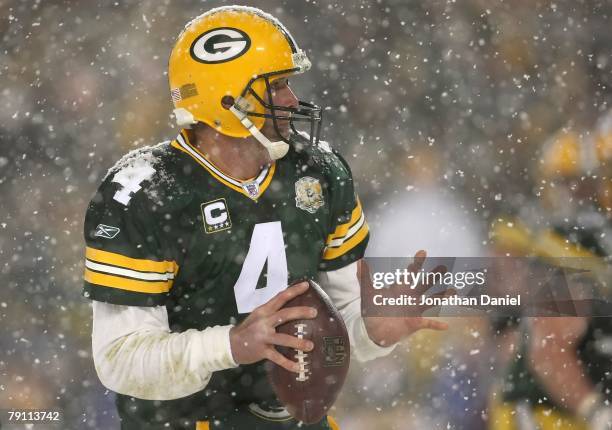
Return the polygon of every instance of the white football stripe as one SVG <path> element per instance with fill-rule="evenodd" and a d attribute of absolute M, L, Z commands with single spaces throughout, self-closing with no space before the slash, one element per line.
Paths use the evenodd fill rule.
<path fill-rule="evenodd" d="M 346 235 L 340 238 L 337 238 L 331 241 L 328 245 L 328 247 L 338 247 L 340 246 L 349 239 L 356 233 L 358 232 L 363 225 L 365 221 L 365 217 L 363 213 L 362 213 L 358 222 L 349 229 Z"/>
<path fill-rule="evenodd" d="M 105 273 L 130 277 L 135 279 L 151 281 L 166 281 L 174 279 L 174 273 L 170 272 L 165 273 L 147 272 L 143 273 L 128 269 L 105 265 L 88 260 L 86 260 L 86 267 L 90 269 Z"/>

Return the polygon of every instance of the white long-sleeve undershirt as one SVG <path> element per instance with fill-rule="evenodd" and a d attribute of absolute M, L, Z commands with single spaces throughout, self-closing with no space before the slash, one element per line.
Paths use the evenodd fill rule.
<path fill-rule="evenodd" d="M 142 399 L 155 400 L 171 400 L 191 395 L 205 388 L 214 372 L 238 366 L 233 359 L 229 337 L 230 325 L 209 327 L 203 330 L 192 329 L 178 333 L 172 333 L 169 327 L 167 310 L 164 306 L 144 307 L 117 305 L 93 301 L 93 314 L 92 348 L 95 367 L 101 382 L 112 391 Z M 344 319 L 355 358 L 360 361 L 365 361 L 389 354 L 395 346 L 381 347 L 372 342 L 368 336 L 360 312 L 360 289 L 357 277 L 357 262 L 338 270 L 320 273 L 319 281 L 339 310 Z"/>
<path fill-rule="evenodd" d="M 397 344 L 392 345 L 385 347 L 380 346 L 373 342 L 368 335 L 361 313 L 360 285 L 357 273 L 357 262 L 356 262 L 334 271 L 320 272 L 318 278 L 323 289 L 330 297 L 332 301 L 338 309 L 343 318 L 348 331 L 352 354 L 358 361 L 364 362 L 388 355 L 394 349 Z"/>
<path fill-rule="evenodd" d="M 169 400 L 184 397 L 202 390 L 208 384 L 213 372 L 235 367 L 229 340 L 229 331 L 232 326 L 216 326 L 201 330 L 192 329 L 178 333 L 170 333 L 167 310 L 164 306 L 152 307 L 143 307 L 116 305 L 93 301 L 93 319 L 92 348 L 95 367 L 102 384 L 113 391 L 142 399 L 155 400 Z"/>

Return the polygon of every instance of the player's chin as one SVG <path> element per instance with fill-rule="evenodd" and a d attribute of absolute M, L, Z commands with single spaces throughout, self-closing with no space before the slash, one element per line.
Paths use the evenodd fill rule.
<path fill-rule="evenodd" d="M 286 139 L 290 137 L 291 133 L 291 129 L 289 121 L 277 120 L 276 126 L 270 122 L 265 124 L 261 131 L 268 139 L 273 140 L 278 140 L 279 138 Z"/>
<path fill-rule="evenodd" d="M 290 137 L 291 133 L 291 131 L 289 127 L 287 125 L 287 128 L 280 128 L 279 131 L 281 133 L 279 133 L 282 138 L 287 139 Z"/>
<path fill-rule="evenodd" d="M 291 131 L 290 126 L 288 121 L 279 121 L 277 125 L 276 132 L 276 134 L 285 139 L 288 139 L 291 133 Z"/>

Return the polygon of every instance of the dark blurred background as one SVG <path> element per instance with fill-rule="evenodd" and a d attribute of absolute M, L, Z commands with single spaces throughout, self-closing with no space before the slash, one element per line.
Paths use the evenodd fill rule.
<path fill-rule="evenodd" d="M 314 64 L 311 71 L 290 81 L 299 96 L 327 107 L 323 135 L 350 162 L 372 230 L 371 254 L 407 256 L 422 247 L 437 255 L 474 255 L 487 253 L 487 227 L 496 214 L 510 212 L 534 199 L 541 144 L 560 128 L 568 125 L 588 131 L 609 107 L 612 81 L 611 1 L 396 1 L 289 1 L 242 1 L 276 15 L 289 29 Z M 176 136 L 165 68 L 174 40 L 187 21 L 212 7 L 236 2 L 208 1 L 0 1 L 0 408 L 60 408 L 66 412 L 66 428 L 117 429 L 112 393 L 107 392 L 95 376 L 90 348 L 90 303 L 80 296 L 84 248 L 82 228 L 85 207 L 108 168 L 127 151 Z M 398 348 L 391 357 L 355 368 L 334 413 L 343 428 L 484 428 L 490 376 L 494 370 L 486 340 L 486 322 L 464 318 L 445 334 L 420 334 Z"/>

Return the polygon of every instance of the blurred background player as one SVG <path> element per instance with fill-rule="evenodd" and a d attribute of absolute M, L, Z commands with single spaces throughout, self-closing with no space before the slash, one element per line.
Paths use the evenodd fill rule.
<path fill-rule="evenodd" d="M 602 430 L 612 428 L 612 409 L 609 403 L 612 387 L 612 318 L 608 316 L 581 316 L 577 317 L 545 317 L 523 318 L 520 324 L 517 351 L 508 365 L 502 390 L 503 403 L 494 401 L 490 413 L 490 428 L 497 430 L 548 429 L 579 429 Z M 495 240 L 501 245 L 514 251 L 514 255 L 533 256 L 549 262 L 561 257 L 578 257 L 597 267 L 606 268 L 612 254 L 612 215 L 609 200 L 610 170 L 610 112 L 600 119 L 592 133 L 580 133 L 570 128 L 560 131 L 543 146 L 540 165 L 542 201 L 549 225 L 533 224 L 528 229 L 520 220 L 494 225 Z M 609 272 L 599 273 L 595 270 L 582 277 L 582 289 L 610 283 Z M 593 306 L 589 313 L 595 315 L 606 315 Z"/>

